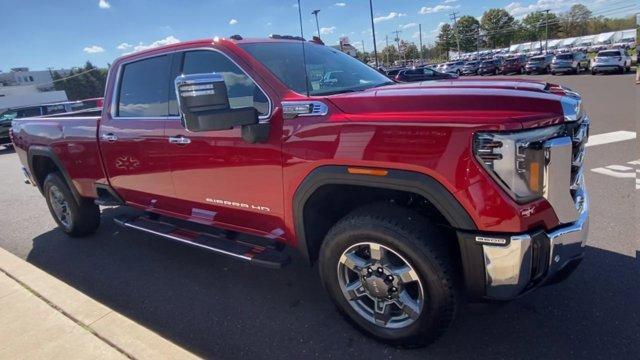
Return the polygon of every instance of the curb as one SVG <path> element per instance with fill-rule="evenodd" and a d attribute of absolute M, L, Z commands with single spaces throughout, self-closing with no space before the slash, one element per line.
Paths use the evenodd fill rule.
<path fill-rule="evenodd" d="M 132 359 L 153 359 L 160 358 L 183 359 L 198 359 L 200 358 L 152 331 L 91 298 L 33 265 L 5 250 L 0 247 L 0 272 L 4 273 L 50 306 L 124 355 Z"/>

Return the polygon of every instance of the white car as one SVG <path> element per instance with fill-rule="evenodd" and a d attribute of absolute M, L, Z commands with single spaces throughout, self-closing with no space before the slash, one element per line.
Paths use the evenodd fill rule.
<path fill-rule="evenodd" d="M 452 61 L 454 62 L 449 62 L 444 64 L 444 65 L 440 71 L 447 73 L 459 75 L 461 75 L 463 67 L 464 67 L 465 63 L 464 61 Z"/>
<path fill-rule="evenodd" d="M 631 70 L 631 58 L 628 54 L 626 49 L 621 48 L 617 49 L 613 49 L 600 51 L 592 61 L 591 66 L 591 72 L 593 75 L 604 72 L 618 72 L 623 73 Z"/>

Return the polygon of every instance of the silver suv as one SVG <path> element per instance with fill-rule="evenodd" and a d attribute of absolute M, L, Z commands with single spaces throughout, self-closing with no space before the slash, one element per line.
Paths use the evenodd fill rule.
<path fill-rule="evenodd" d="M 583 70 L 589 70 L 589 60 L 586 54 L 582 52 L 570 52 L 568 53 L 562 53 L 555 55 L 551 64 L 551 74 L 555 75 L 559 73 L 570 73 L 579 74 Z"/>

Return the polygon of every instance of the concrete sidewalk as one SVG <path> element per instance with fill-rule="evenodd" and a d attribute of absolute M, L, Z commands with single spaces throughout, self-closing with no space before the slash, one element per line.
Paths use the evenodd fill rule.
<path fill-rule="evenodd" d="M 193 359 L 197 357 L 157 334 L 103 305 L 43 271 L 1 248 L 0 249 L 0 359 L 163 359 Z"/>

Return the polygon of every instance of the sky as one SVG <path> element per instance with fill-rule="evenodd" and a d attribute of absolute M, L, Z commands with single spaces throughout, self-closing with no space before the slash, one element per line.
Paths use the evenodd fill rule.
<path fill-rule="evenodd" d="M 32 70 L 57 69 L 83 65 L 87 60 L 99 66 L 105 66 L 121 55 L 153 46 L 201 38 L 226 37 L 237 34 L 247 37 L 265 37 L 271 34 L 300 35 L 297 0 L 216 0 L 200 1 L 108 0 L 0 0 L 0 71 L 8 71 L 14 67 L 28 67 Z M 488 8 L 504 8 L 516 17 L 522 17 L 530 12 L 549 8 L 553 11 L 564 11 L 579 1 L 571 0 L 373 0 L 376 34 L 379 51 L 385 44 L 385 35 L 392 43 L 393 31 L 399 30 L 401 39 L 418 43 L 418 24 L 422 25 L 423 44 L 434 43 L 440 25 L 450 21 L 450 12 L 478 17 Z M 341 36 L 347 36 L 355 47 L 371 51 L 373 47 L 368 0 L 301 0 L 303 29 L 306 39 L 316 34 L 316 23 L 311 11 L 319 9 L 319 24 L 322 39 L 329 45 L 336 44 Z M 630 8 L 636 0 L 590 0 L 584 2 L 596 15 L 617 16 L 633 13 Z"/>

